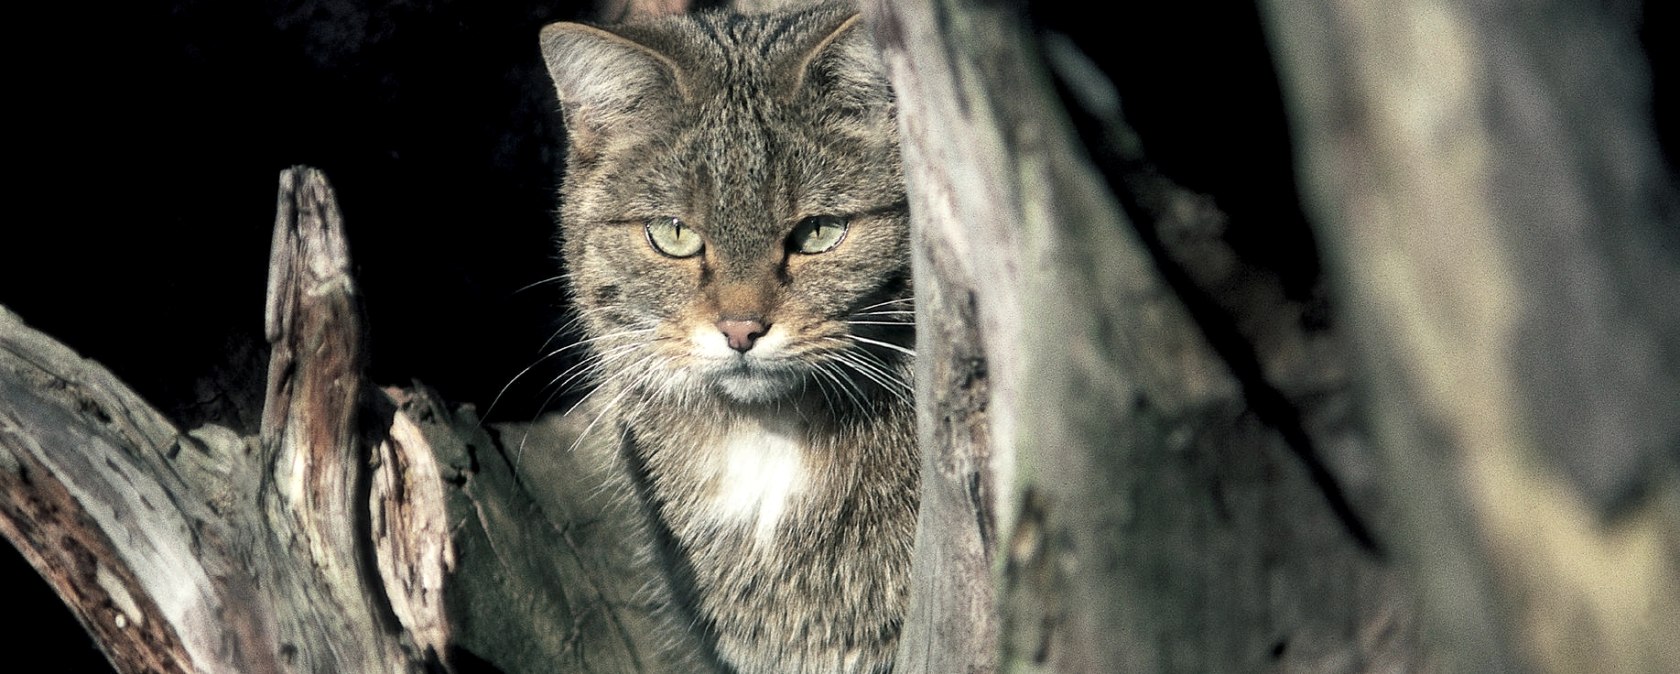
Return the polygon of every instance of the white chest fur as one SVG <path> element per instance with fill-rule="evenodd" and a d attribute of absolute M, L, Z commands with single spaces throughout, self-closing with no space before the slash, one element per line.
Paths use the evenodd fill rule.
<path fill-rule="evenodd" d="M 711 452 L 715 473 L 710 497 L 705 503 L 706 515 L 713 525 L 723 527 L 750 526 L 760 544 L 771 541 L 781 520 L 796 503 L 805 484 L 807 470 L 803 432 L 797 422 L 781 419 L 741 421 L 716 440 Z"/>

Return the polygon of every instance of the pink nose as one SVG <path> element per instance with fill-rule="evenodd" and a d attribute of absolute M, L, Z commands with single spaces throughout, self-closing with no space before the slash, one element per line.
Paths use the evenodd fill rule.
<path fill-rule="evenodd" d="M 726 319 L 716 322 L 717 327 L 726 337 L 730 348 L 742 353 L 749 351 L 754 345 L 757 339 L 766 333 L 769 326 L 760 320 L 752 319 L 743 320 L 735 319 Z"/>

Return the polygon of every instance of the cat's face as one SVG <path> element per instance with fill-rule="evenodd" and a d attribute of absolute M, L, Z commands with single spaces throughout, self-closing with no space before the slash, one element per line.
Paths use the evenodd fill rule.
<path fill-rule="evenodd" d="M 860 400 L 881 386 L 908 395 L 895 363 L 912 347 L 907 221 L 891 99 L 865 35 L 847 16 L 830 11 L 738 24 L 715 17 L 672 19 L 653 27 L 617 29 L 618 35 L 576 25 L 545 31 L 545 49 L 566 111 L 571 143 L 562 210 L 563 245 L 574 297 L 603 379 L 619 378 L 616 384 L 676 397 L 710 393 L 743 403 L 771 402 L 816 389 L 838 402 Z"/>

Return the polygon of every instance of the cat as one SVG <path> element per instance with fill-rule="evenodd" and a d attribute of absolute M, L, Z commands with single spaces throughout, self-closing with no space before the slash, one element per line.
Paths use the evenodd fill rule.
<path fill-rule="evenodd" d="M 542 30 L 542 52 L 555 85 L 568 139 L 560 212 L 561 256 L 569 271 L 568 289 L 587 343 L 602 425 L 617 434 L 636 495 L 648 517 L 678 608 L 725 667 L 742 674 L 890 672 L 906 605 L 920 479 L 911 385 L 914 337 L 907 207 L 900 165 L 894 100 L 869 32 L 851 7 L 824 5 L 785 13 L 746 16 L 719 12 L 648 19 L 609 27 L 559 22 Z"/>

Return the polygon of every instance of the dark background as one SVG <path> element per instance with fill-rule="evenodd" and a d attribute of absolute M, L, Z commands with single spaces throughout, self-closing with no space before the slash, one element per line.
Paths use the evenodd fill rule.
<path fill-rule="evenodd" d="M 278 173 L 294 163 L 322 168 L 337 189 L 365 302 L 374 380 L 382 384 L 426 383 L 449 399 L 488 408 L 500 389 L 536 360 L 565 315 L 555 258 L 553 210 L 560 165 L 559 128 L 535 36 L 543 24 L 580 17 L 584 3 L 174 0 L 151 2 L 65 4 L 14 20 L 11 165 L 13 206 L 0 229 L 0 302 L 24 320 L 106 366 L 185 428 L 212 421 L 254 431 L 259 392 L 226 384 L 260 380 L 267 356 L 261 321 Z M 1113 78 L 1150 156 L 1169 177 L 1215 198 L 1231 218 L 1229 239 L 1247 259 L 1278 271 L 1296 295 L 1316 292 L 1318 262 L 1296 201 L 1284 113 L 1254 5 L 1246 0 L 1192 0 L 1122 9 L 1120 18 L 1094 22 L 1074 3 L 1044 3 L 1032 20 L 1070 36 Z M 109 671 L 68 612 L 9 546 L 0 545 L 0 578 L 10 581 L 8 608 L 21 619 L 0 640 L 12 654 L 51 653 L 62 660 L 49 671 Z M 1642 39 L 1654 61 L 1656 118 L 1674 166 L 1673 9 L 1652 1 L 1642 15 Z M 543 385 L 570 362 L 551 358 L 515 383 L 489 414 L 495 420 L 524 420 L 555 404 Z"/>

